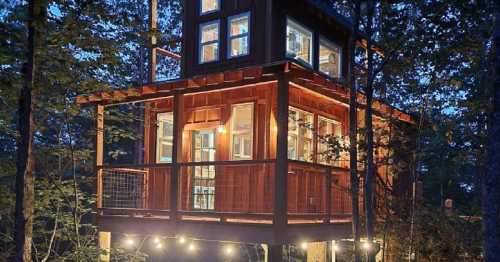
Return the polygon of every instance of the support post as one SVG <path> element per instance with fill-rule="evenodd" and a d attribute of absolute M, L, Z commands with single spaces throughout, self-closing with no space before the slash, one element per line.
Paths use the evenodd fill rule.
<path fill-rule="evenodd" d="M 281 245 L 268 245 L 268 250 L 267 255 L 268 253 L 267 261 L 270 262 L 284 262 L 285 260 L 283 256 L 283 246 Z"/>
<path fill-rule="evenodd" d="M 289 110 L 288 106 L 289 102 L 289 80 L 285 73 L 281 73 L 278 77 L 277 90 L 277 142 L 276 163 L 275 186 L 274 190 L 275 194 L 274 205 L 274 244 L 284 244 L 284 241 L 287 237 L 287 187 L 288 165 L 288 124 Z"/>
<path fill-rule="evenodd" d="M 326 171 L 326 194 L 327 200 L 326 207 L 327 215 L 325 223 L 330 223 L 331 217 L 331 212 L 332 194 L 331 190 L 332 184 L 331 186 L 332 180 L 332 171 L 331 167 L 328 167 Z"/>
<path fill-rule="evenodd" d="M 101 232 L 100 230 L 98 237 L 99 244 L 99 248 L 101 251 L 102 252 L 99 257 L 99 261 L 105 262 L 109 262 L 110 260 L 111 240 L 111 232 Z"/>
<path fill-rule="evenodd" d="M 180 168 L 178 163 L 180 162 L 182 154 L 182 139 L 183 115 L 183 94 L 175 94 L 173 98 L 173 137 L 172 160 L 172 165 L 170 181 L 170 218 L 171 222 L 175 223 L 177 219 L 178 201 L 179 178 Z"/>
<path fill-rule="evenodd" d="M 95 163 L 97 175 L 97 209 L 102 208 L 102 193 L 103 172 L 102 168 L 103 162 L 103 147 L 104 125 L 104 105 L 97 105 L 96 110 L 96 134 L 95 149 L 96 147 L 95 156 Z"/>
<path fill-rule="evenodd" d="M 158 3 L 157 0 L 149 0 L 149 27 L 150 35 L 149 42 L 150 40 L 149 47 L 149 66 L 148 83 L 153 83 L 156 79 L 156 69 L 157 59 L 156 50 L 157 40 L 156 36 L 157 26 L 157 7 Z"/>

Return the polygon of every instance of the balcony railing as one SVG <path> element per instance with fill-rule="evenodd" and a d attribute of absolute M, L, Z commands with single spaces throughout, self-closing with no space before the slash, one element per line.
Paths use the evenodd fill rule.
<path fill-rule="evenodd" d="M 275 160 L 254 160 L 250 161 L 223 161 L 178 163 L 177 219 L 182 220 L 240 223 L 272 224 L 275 194 Z M 98 205 L 101 215 L 121 215 L 170 218 L 170 194 L 172 165 L 166 164 L 150 165 L 109 166 L 99 169 L 98 180 Z M 287 179 L 287 215 L 289 224 L 345 222 L 350 221 L 350 199 L 347 174 L 338 174 L 327 166 L 290 160 Z"/>

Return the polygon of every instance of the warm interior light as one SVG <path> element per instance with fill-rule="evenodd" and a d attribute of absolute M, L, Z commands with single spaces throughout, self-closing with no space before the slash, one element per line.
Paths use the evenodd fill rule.
<path fill-rule="evenodd" d="M 190 243 L 188 247 L 188 251 L 192 252 L 195 251 L 196 247 L 194 244 L 195 243 Z"/>
<path fill-rule="evenodd" d="M 224 125 L 219 125 L 219 127 L 217 129 L 218 132 L 222 134 L 227 132 L 226 131 L 226 130 Z"/>
<path fill-rule="evenodd" d="M 365 242 L 364 244 L 363 242 L 362 248 L 366 250 L 369 250 L 371 248 L 371 244 L 369 242 Z"/>
<path fill-rule="evenodd" d="M 180 244 L 184 244 L 186 241 L 185 237 L 181 236 L 180 236 L 178 240 L 178 241 Z"/>
<path fill-rule="evenodd" d="M 225 248 L 225 251 L 226 255 L 232 255 L 233 251 L 233 248 L 230 246 L 229 246 Z"/>
<path fill-rule="evenodd" d="M 303 250 L 307 250 L 308 246 L 308 243 L 307 242 L 303 242 L 301 243 L 301 247 Z"/>

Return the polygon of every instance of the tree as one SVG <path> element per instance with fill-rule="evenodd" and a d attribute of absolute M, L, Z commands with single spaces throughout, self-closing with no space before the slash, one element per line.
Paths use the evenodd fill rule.
<path fill-rule="evenodd" d="M 34 172 L 35 170 L 34 145 L 33 141 L 35 128 L 34 117 L 34 112 L 36 100 L 36 91 L 35 84 L 38 73 L 37 65 L 38 63 L 38 49 L 42 41 L 42 30 L 44 27 L 46 16 L 47 2 L 43 0 L 31 0 L 29 3 L 29 14 L 27 23 L 28 29 L 27 56 L 27 61 L 23 67 L 24 83 L 19 96 L 18 113 L 18 125 L 17 127 L 19 135 L 18 141 L 16 183 L 16 209 L 15 228 L 16 250 L 16 261 L 31 261 L 31 248 L 33 224 L 34 196 Z"/>
<path fill-rule="evenodd" d="M 495 76 L 496 76 L 492 101 L 492 110 L 490 114 L 488 136 L 488 160 L 486 177 L 484 181 L 484 205 L 483 209 L 484 215 L 484 231 L 485 233 L 484 240 L 485 262 L 497 261 L 500 256 L 500 166 L 500 2 L 495 0 L 495 21 L 493 33 L 494 37 L 493 41 L 495 48 Z"/>

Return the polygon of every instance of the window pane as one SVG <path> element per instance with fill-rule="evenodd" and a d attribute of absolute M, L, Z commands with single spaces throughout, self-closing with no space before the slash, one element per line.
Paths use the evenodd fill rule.
<path fill-rule="evenodd" d="M 241 37 L 233 39 L 230 40 L 230 49 L 231 51 L 230 56 L 232 57 L 245 55 L 249 54 L 248 41 L 248 36 L 243 36 L 245 37 Z"/>
<path fill-rule="evenodd" d="M 312 64 L 312 33 L 306 29 L 295 23 L 289 20 L 288 19 L 287 26 L 287 55 L 293 58 L 301 60 L 309 64 Z"/>
<path fill-rule="evenodd" d="M 288 142 L 288 157 L 291 159 L 306 161 L 312 161 L 313 149 L 313 135 L 312 131 L 314 119 L 313 114 L 300 110 L 293 108 L 289 108 L 289 116 L 290 114 L 288 125 L 289 125 Z"/>
<path fill-rule="evenodd" d="M 172 161 L 173 132 L 173 112 L 168 112 L 166 113 L 159 113 L 157 116 L 157 137 L 156 146 L 157 162 L 167 162 L 167 163 Z"/>
<path fill-rule="evenodd" d="M 230 36 L 235 36 L 248 33 L 248 25 L 249 17 L 248 15 L 244 15 L 236 18 L 230 18 Z"/>
<path fill-rule="evenodd" d="M 340 48 L 328 43 L 324 41 L 320 41 L 319 60 L 319 70 L 324 73 L 332 77 L 338 78 L 340 75 L 341 52 Z"/>
<path fill-rule="evenodd" d="M 219 54 L 219 21 L 212 23 L 200 26 L 200 35 L 201 33 L 200 42 L 200 62 L 202 63 L 214 61 L 218 60 Z"/>
<path fill-rule="evenodd" d="M 252 159 L 253 133 L 253 103 L 248 103 L 244 104 L 233 105 L 232 109 L 231 120 L 232 148 L 232 160 L 239 160 Z"/>
<path fill-rule="evenodd" d="M 205 13 L 219 10 L 219 0 L 201 0 L 201 13 L 203 14 Z"/>
<path fill-rule="evenodd" d="M 342 127 L 340 123 L 323 117 L 318 117 L 318 135 L 322 137 L 327 137 L 334 136 L 332 137 L 342 138 Z M 334 161 L 328 161 L 328 158 L 334 159 L 337 157 L 327 152 L 329 149 L 327 142 L 318 140 L 318 159 L 320 163 L 327 164 L 334 164 Z"/>

